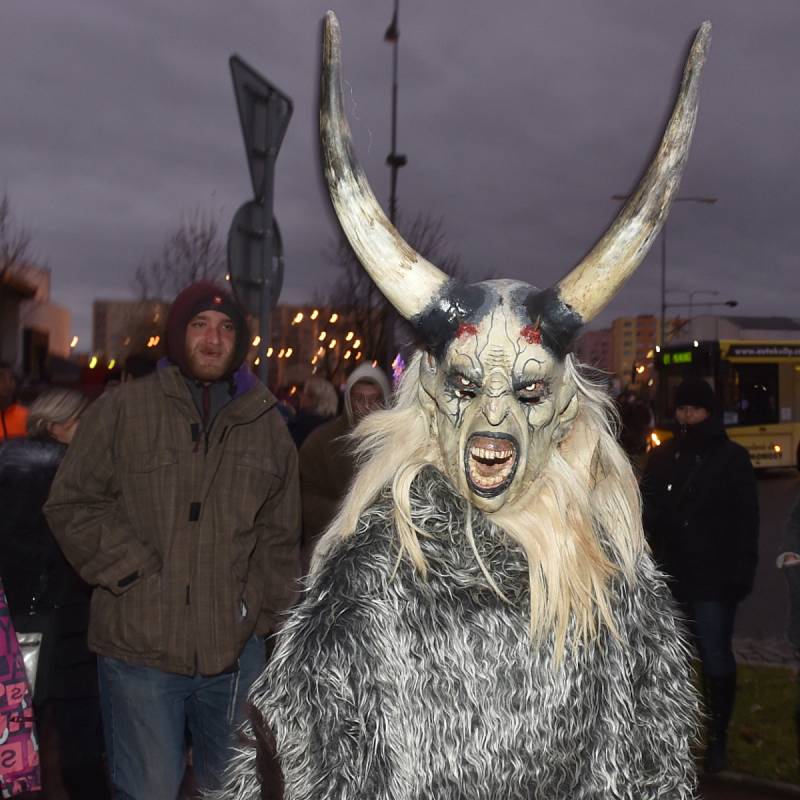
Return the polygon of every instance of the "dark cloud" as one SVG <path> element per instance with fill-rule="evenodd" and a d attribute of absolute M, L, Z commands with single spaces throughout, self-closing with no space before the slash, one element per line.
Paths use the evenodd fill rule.
<path fill-rule="evenodd" d="M 712 19 L 714 31 L 695 140 L 681 194 L 718 196 L 715 206 L 675 206 L 667 229 L 669 286 L 682 291 L 712 289 L 739 300 L 741 313 L 798 315 L 800 229 L 797 225 L 800 109 L 796 101 L 798 7 L 796 1 L 688 0 L 657 4 L 628 0 L 488 3 L 483 0 L 401 0 L 399 145 L 410 161 L 399 177 L 400 210 L 409 217 L 426 210 L 442 217 L 452 243 L 475 279 L 491 274 L 549 285 L 571 267 L 602 233 L 618 208 L 609 197 L 630 190 L 646 165 L 670 108 L 691 34 L 704 18 Z M 276 2 L 196 0 L 117 2 L 110 0 L 6 0 L 0 13 L 0 177 L 20 218 L 34 231 L 36 251 L 53 269 L 55 298 L 72 308 L 78 334 L 87 338 L 92 297 L 127 295 L 135 267 L 193 207 L 218 211 L 226 224 L 250 189 L 226 59 L 236 51 L 295 99 L 295 113 L 277 166 L 276 204 L 288 255 L 283 300 L 305 300 L 335 275 L 324 257 L 336 232 L 318 176 L 315 120 L 320 20 L 331 1 Z M 383 40 L 393 3 L 344 0 L 339 4 L 349 115 L 359 156 L 381 202 L 387 200 L 391 49 Z M 659 309 L 659 247 L 600 319 Z"/>

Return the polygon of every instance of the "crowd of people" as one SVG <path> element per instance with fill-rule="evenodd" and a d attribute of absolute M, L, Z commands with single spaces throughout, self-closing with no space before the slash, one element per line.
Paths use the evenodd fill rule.
<path fill-rule="evenodd" d="M 192 791 L 216 788 L 246 711 L 246 696 L 268 662 L 273 636 L 293 603 L 320 537 L 335 516 L 356 470 L 349 435 L 361 419 L 390 402 L 392 389 L 382 370 L 364 363 L 349 375 L 340 392 L 327 380 L 312 375 L 301 389 L 297 410 L 280 405 L 245 363 L 250 337 L 243 312 L 226 290 L 201 281 L 178 294 L 166 323 L 167 358 L 158 366 L 133 359 L 124 381 L 91 403 L 77 389 L 48 388 L 28 407 L 17 403 L 13 369 L 0 363 L 0 575 L 15 631 L 43 633 L 32 701 L 41 741 L 58 755 L 42 763 L 45 792 L 72 798 L 177 798 L 189 775 Z M 732 640 L 737 605 L 751 592 L 758 555 L 758 496 L 753 470 L 745 450 L 728 439 L 717 412 L 713 389 L 701 378 L 689 378 L 676 390 L 675 436 L 649 454 L 641 476 L 645 532 L 698 651 L 709 726 L 705 768 L 717 772 L 726 766 L 726 741 L 737 685 Z M 800 565 L 800 503 L 792 513 L 779 567 Z M 790 634 L 800 647 L 799 622 Z M 796 572 L 786 569 L 798 595 Z"/>

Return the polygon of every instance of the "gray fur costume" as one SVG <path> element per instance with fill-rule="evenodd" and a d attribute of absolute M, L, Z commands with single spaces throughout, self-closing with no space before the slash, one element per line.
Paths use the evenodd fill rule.
<path fill-rule="evenodd" d="M 554 663 L 552 642 L 535 646 L 529 636 L 528 571 L 524 552 L 455 492 L 440 472 L 428 466 L 411 487 L 414 521 L 428 533 L 419 540 L 430 571 L 426 580 L 406 559 L 400 560 L 392 527 L 392 501 L 388 492 L 362 516 L 356 534 L 334 545 L 312 578 L 304 599 L 281 632 L 272 662 L 251 695 L 257 713 L 274 732 L 288 800 L 579 800 L 591 798 L 693 798 L 695 779 L 689 745 L 697 729 L 687 654 L 676 628 L 669 596 L 648 555 L 640 559 L 634 586 L 618 580 L 611 593 L 619 639 L 603 628 L 591 645 L 581 644 L 569 633 L 562 663 Z M 255 748 L 241 751 L 220 797 L 251 800 L 261 797 Z M 476 550 L 508 602 L 490 587 L 464 531 L 466 513 L 472 513 Z"/>

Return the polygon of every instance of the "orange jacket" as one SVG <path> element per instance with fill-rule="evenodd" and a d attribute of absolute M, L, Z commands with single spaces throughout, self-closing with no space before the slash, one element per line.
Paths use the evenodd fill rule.
<path fill-rule="evenodd" d="M 27 434 L 26 425 L 29 411 L 23 406 L 18 404 L 12 404 L 4 410 L 0 410 L 0 441 L 18 437 L 23 437 Z"/>

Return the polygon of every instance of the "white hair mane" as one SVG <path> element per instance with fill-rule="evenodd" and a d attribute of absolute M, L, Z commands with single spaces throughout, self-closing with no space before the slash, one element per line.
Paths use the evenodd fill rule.
<path fill-rule="evenodd" d="M 558 652 L 572 623 L 579 639 L 590 639 L 603 621 L 614 632 L 607 603 L 611 579 L 617 576 L 631 582 L 636 561 L 645 547 L 641 519 L 641 501 L 632 466 L 614 437 L 618 422 L 615 407 L 605 390 L 584 373 L 571 356 L 567 356 L 564 379 L 575 384 L 579 406 L 578 415 L 527 492 L 487 517 L 525 550 L 530 568 L 530 633 L 536 641 L 553 632 Z M 411 514 L 410 489 L 416 475 L 429 464 L 444 471 L 429 413 L 420 400 L 419 361 L 423 354 L 417 353 L 406 371 L 391 409 L 371 413 L 353 433 L 359 468 L 349 492 L 319 546 L 315 563 L 335 540 L 353 535 L 362 514 L 388 486 L 391 491 L 400 557 L 407 556 L 424 577 L 427 569 Z"/>

